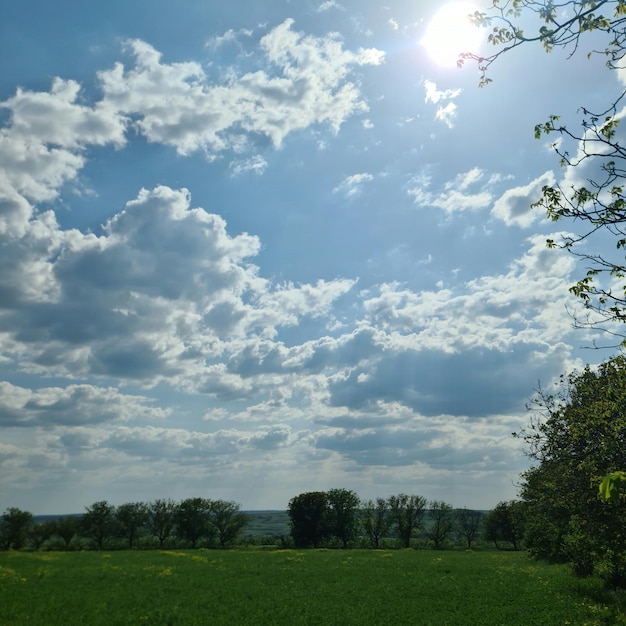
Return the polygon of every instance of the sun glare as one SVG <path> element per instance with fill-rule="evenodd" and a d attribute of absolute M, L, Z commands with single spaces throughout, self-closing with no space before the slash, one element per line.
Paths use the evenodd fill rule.
<path fill-rule="evenodd" d="M 448 3 L 438 10 L 428 25 L 425 35 L 421 42 L 433 62 L 444 67 L 452 67 L 456 65 L 460 53 L 475 51 L 481 39 L 481 29 L 473 25 L 467 17 L 477 9 L 471 2 L 457 1 Z"/>

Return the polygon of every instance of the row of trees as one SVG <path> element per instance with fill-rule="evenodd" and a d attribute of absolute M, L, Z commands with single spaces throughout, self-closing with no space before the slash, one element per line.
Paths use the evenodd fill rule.
<path fill-rule="evenodd" d="M 358 538 L 364 537 L 372 548 L 378 548 L 383 538 L 395 537 L 400 545 L 407 548 L 411 545 L 411 539 L 420 533 L 434 544 L 435 548 L 441 548 L 452 538 L 463 538 L 469 549 L 480 535 L 482 513 L 466 509 L 456 509 L 442 501 L 427 501 L 423 496 L 402 494 L 374 500 L 361 501 L 356 493 L 348 489 L 336 488 L 326 492 L 320 491 L 303 493 L 291 499 L 288 508 L 292 538 L 296 547 L 303 548 L 337 543 L 346 548 Z"/>
<path fill-rule="evenodd" d="M 207 545 L 216 545 L 225 548 L 235 542 L 249 521 L 248 516 L 241 512 L 238 504 L 230 501 L 205 499 L 197 497 L 175 502 L 171 500 L 158 499 L 149 503 L 138 502 L 122 504 L 116 507 L 105 501 L 99 501 L 88 507 L 82 516 L 71 516 L 35 523 L 32 514 L 16 508 L 10 508 L 4 513 L 0 522 L 0 546 L 4 549 L 18 549 L 28 544 L 37 550 L 46 541 L 54 537 L 60 538 L 67 549 L 75 536 L 90 540 L 95 547 L 101 550 L 111 539 L 123 539 L 131 550 L 140 538 L 149 538 L 163 548 L 167 540 L 173 539 L 195 548 L 202 542 Z"/>

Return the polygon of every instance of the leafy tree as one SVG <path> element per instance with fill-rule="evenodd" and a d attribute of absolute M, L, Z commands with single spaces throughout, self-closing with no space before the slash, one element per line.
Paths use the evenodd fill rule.
<path fill-rule="evenodd" d="M 20 549 L 25 543 L 29 530 L 33 523 L 33 517 L 31 513 L 15 507 L 11 507 L 5 511 L 0 522 L 0 541 L 3 549 Z"/>
<path fill-rule="evenodd" d="M 383 498 L 377 498 L 376 502 L 369 500 L 363 504 L 359 512 L 360 519 L 362 528 L 369 540 L 372 547 L 378 548 L 380 540 L 387 535 L 393 523 L 392 512 L 388 500 Z"/>
<path fill-rule="evenodd" d="M 529 525 L 528 544 L 531 551 L 539 556 L 571 562 L 577 574 L 590 574 L 597 565 L 606 572 L 607 578 L 614 582 L 626 573 L 626 531 L 624 524 L 626 513 L 626 501 L 620 499 L 607 503 L 598 497 L 598 485 L 605 477 L 622 470 L 626 456 L 626 357 L 618 356 L 603 363 L 595 370 L 589 368 L 562 378 L 555 394 L 539 390 L 532 406 L 537 412 L 527 429 L 518 434 L 527 444 L 529 456 L 539 464 L 523 473 L 521 495 L 526 504 Z"/>
<path fill-rule="evenodd" d="M 35 550 L 39 550 L 43 543 L 56 534 L 56 526 L 57 528 L 56 520 L 46 520 L 42 522 L 33 524 L 28 528 L 27 533 L 28 538 L 32 546 Z"/>
<path fill-rule="evenodd" d="M 481 512 L 464 508 L 462 509 L 457 509 L 455 513 L 457 531 L 459 536 L 463 537 L 467 543 L 467 548 L 471 550 L 473 541 L 479 536 L 482 523 L 482 516 Z"/>
<path fill-rule="evenodd" d="M 158 499 L 148 505 L 147 518 L 147 527 L 150 533 L 158 539 L 160 548 L 163 548 L 165 542 L 172 534 L 176 525 L 176 517 L 177 507 L 176 503 L 171 500 Z"/>
<path fill-rule="evenodd" d="M 324 492 L 305 492 L 291 499 L 288 506 L 288 512 L 290 520 L 291 533 L 296 547 L 300 548 L 312 546 L 317 548 L 322 541 L 329 536 L 328 495 Z"/>
<path fill-rule="evenodd" d="M 429 505 L 429 515 L 431 523 L 429 529 L 426 534 L 428 538 L 432 540 L 436 549 L 441 549 L 455 528 L 455 523 L 454 510 L 452 506 L 442 501 L 431 501 Z"/>
<path fill-rule="evenodd" d="M 541 198 L 532 205 L 545 209 L 549 218 L 556 222 L 567 218 L 583 228 L 578 234 L 565 235 L 559 240 L 548 240 L 549 246 L 565 248 L 585 261 L 586 273 L 570 290 L 582 299 L 590 314 L 588 320 L 578 320 L 581 325 L 602 327 L 606 321 L 626 322 L 626 265 L 624 255 L 626 247 L 626 205 L 623 180 L 626 173 L 626 150 L 621 143 L 618 132 L 622 112 L 620 108 L 626 91 L 617 86 L 614 96 L 601 110 L 593 112 L 582 107 L 582 125 L 576 130 L 562 123 L 558 115 L 551 115 L 547 121 L 535 127 L 535 136 L 549 135 L 557 137 L 553 146 L 562 167 L 578 168 L 578 181 L 567 188 L 556 185 L 544 185 Z M 478 25 L 492 28 L 488 39 L 495 47 L 491 55 L 464 54 L 458 64 L 469 58 L 477 61 L 481 76 L 481 87 L 492 81 L 487 76 L 488 68 L 501 56 L 522 45 L 539 42 L 548 52 L 556 48 L 567 49 L 572 55 L 582 46 L 581 38 L 591 33 L 594 53 L 605 56 L 608 71 L 621 68 L 626 52 L 626 3 L 622 0 L 567 0 L 557 3 L 547 0 L 493 0 L 492 6 L 485 12 L 475 12 L 473 18 Z M 601 237 L 597 242 L 595 252 L 588 252 L 594 240 L 603 233 L 610 233 L 615 239 L 615 249 L 609 250 Z M 529 32 L 521 27 L 521 23 L 537 25 L 536 30 Z M 579 246 L 584 241 L 589 248 Z"/>
<path fill-rule="evenodd" d="M 197 497 L 184 500 L 178 504 L 176 515 L 176 525 L 177 533 L 180 538 L 190 542 L 193 549 L 195 549 L 199 539 L 205 538 L 210 539 L 214 534 L 214 530 L 210 522 L 211 512 L 211 501 L 207 499 Z"/>
<path fill-rule="evenodd" d="M 347 548 L 349 542 L 356 536 L 358 524 L 358 520 L 357 513 L 360 502 L 358 495 L 353 491 L 341 488 L 335 488 L 327 491 L 328 515 L 329 531 L 342 542 L 343 548 Z"/>
<path fill-rule="evenodd" d="M 604 477 L 603 478 L 599 487 L 599 493 L 601 498 L 606 501 L 619 502 L 620 499 L 626 497 L 626 472 L 622 471 L 617 471 Z"/>
<path fill-rule="evenodd" d="M 67 516 L 56 520 L 55 521 L 55 534 L 59 536 L 64 542 L 66 551 L 68 549 L 72 540 L 76 535 L 78 528 L 78 521 L 76 517 L 71 516 Z"/>
<path fill-rule="evenodd" d="M 249 522 L 249 517 L 240 511 L 240 506 L 234 502 L 219 500 L 214 500 L 210 502 L 210 523 L 214 530 L 221 547 L 224 548 L 236 540 L 241 532 Z"/>
<path fill-rule="evenodd" d="M 487 514 L 484 523 L 485 538 L 489 541 L 493 541 L 497 548 L 501 549 L 500 542 L 507 542 L 512 544 L 514 551 L 520 548 L 522 539 L 524 535 L 524 512 L 523 503 L 519 501 L 499 502 L 494 509 Z"/>
<path fill-rule="evenodd" d="M 416 495 L 409 495 L 402 493 L 389 498 L 389 503 L 392 513 L 392 517 L 398 538 L 404 548 L 409 548 L 411 538 L 415 530 L 421 527 L 425 508 L 427 501 L 424 497 Z"/>
<path fill-rule="evenodd" d="M 137 503 L 126 503 L 117 507 L 115 514 L 119 534 L 128 540 L 128 548 L 132 549 L 134 541 L 136 540 L 140 532 L 146 525 L 148 518 L 148 509 L 146 504 L 139 502 Z"/>
<path fill-rule="evenodd" d="M 99 501 L 86 508 L 86 512 L 81 517 L 79 523 L 79 531 L 82 536 L 90 538 L 95 542 L 98 550 L 102 550 L 104 546 L 105 541 L 114 534 L 115 528 L 115 507 L 106 501 Z"/>

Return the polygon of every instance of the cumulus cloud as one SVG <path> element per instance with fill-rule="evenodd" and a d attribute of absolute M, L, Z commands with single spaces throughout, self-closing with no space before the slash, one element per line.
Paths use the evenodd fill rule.
<path fill-rule="evenodd" d="M 550 186 L 555 184 L 555 178 L 552 171 L 549 170 L 526 185 L 512 188 L 505 191 L 500 198 L 497 199 L 492 208 L 492 215 L 501 220 L 508 225 L 513 225 L 524 228 L 531 226 L 533 222 L 544 217 L 542 213 L 531 209 L 531 204 L 541 197 L 541 191 L 544 185 Z"/>
<path fill-rule="evenodd" d="M 96 387 L 92 385 L 70 385 L 66 387 L 48 387 L 31 390 L 3 381 L 0 385 L 0 426 L 44 426 L 42 427 L 91 425 L 115 421 L 126 421 L 130 419 L 162 420 L 169 414 L 169 410 L 151 406 L 152 401 L 147 397 L 122 394 L 117 389 Z"/>
<path fill-rule="evenodd" d="M 350 115 L 367 110 L 367 105 L 360 97 L 358 86 L 347 79 L 352 67 L 362 65 L 380 65 L 384 59 L 384 53 L 374 49 L 345 50 L 337 36 L 313 37 L 292 30 L 293 20 L 288 19 L 261 38 L 260 47 L 273 72 L 259 71 L 232 77 L 227 84 L 215 85 L 209 82 L 201 66 L 194 62 L 163 64 L 159 51 L 141 40 L 130 41 L 128 45 L 134 59 L 134 66 L 127 68 L 119 62 L 113 69 L 99 73 L 106 104 L 127 116 L 135 118 L 134 126 L 151 141 L 173 146 L 182 155 L 201 149 L 210 155 L 225 150 L 242 150 L 242 132 L 264 135 L 276 146 L 280 146 L 288 134 L 315 124 L 329 124 L 335 132 Z"/>
<path fill-rule="evenodd" d="M 479 190 L 472 193 L 469 188 L 478 184 L 484 178 L 484 171 L 476 167 L 468 171 L 457 175 L 454 179 L 444 184 L 443 188 L 439 193 L 435 193 L 430 190 L 431 180 L 428 176 L 420 175 L 414 179 L 415 186 L 409 188 L 408 193 L 414 197 L 415 203 L 419 206 L 430 206 L 438 208 L 448 214 L 463 211 L 475 211 L 485 208 L 490 205 L 492 198 L 488 183 Z"/>

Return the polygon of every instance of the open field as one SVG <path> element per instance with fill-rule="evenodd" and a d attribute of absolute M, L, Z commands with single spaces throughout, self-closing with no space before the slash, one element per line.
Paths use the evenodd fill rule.
<path fill-rule="evenodd" d="M 599 580 L 576 580 L 567 568 L 534 562 L 522 552 L 388 551 L 359 550 L 197 551 L 157 551 L 0 553 L 0 624 L 16 626 L 70 624 L 108 625 L 267 624 L 343 624 L 484 625 L 624 625 L 624 596 L 604 591 Z"/>

